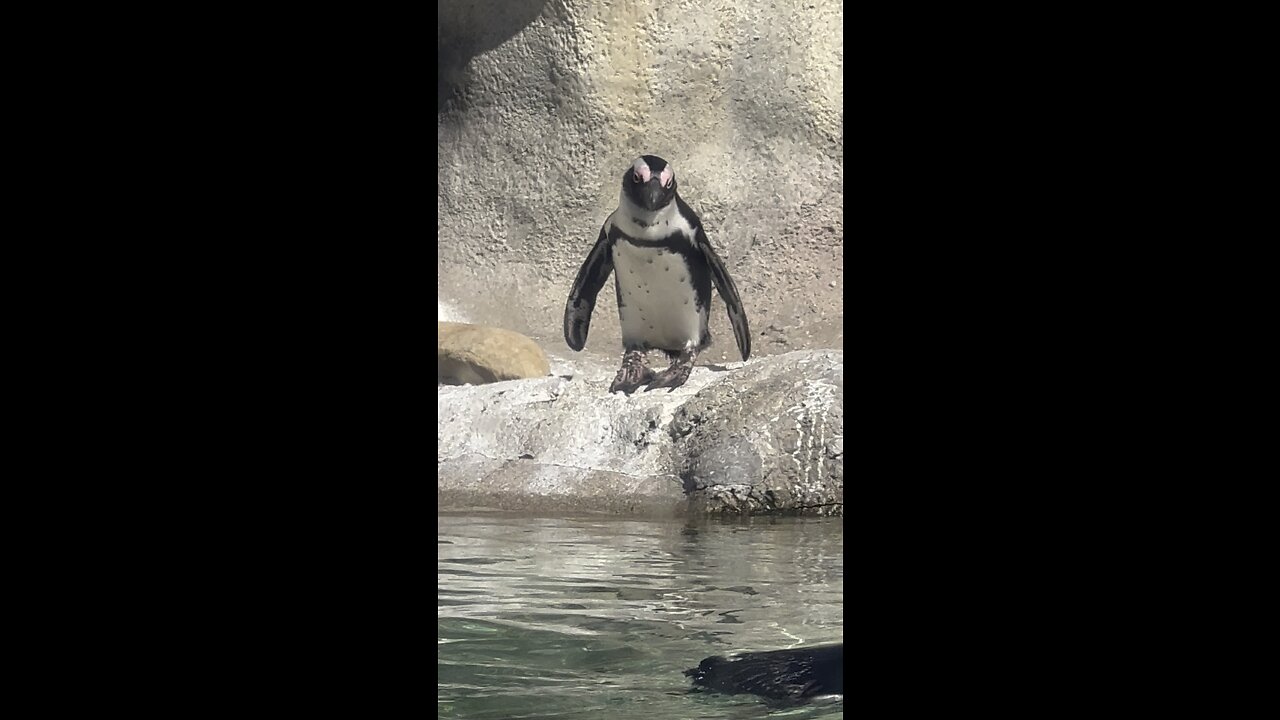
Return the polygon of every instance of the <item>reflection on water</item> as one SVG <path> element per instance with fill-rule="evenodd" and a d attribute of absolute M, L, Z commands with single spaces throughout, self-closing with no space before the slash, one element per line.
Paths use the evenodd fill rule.
<path fill-rule="evenodd" d="M 587 519 L 536 518 L 489 514 L 441 514 L 438 518 L 438 716 L 444 718 L 604 718 L 608 720 L 681 718 L 842 717 L 843 702 L 831 698 L 799 707 L 777 708 L 754 696 L 693 693 L 683 671 L 709 655 L 840 641 L 843 636 L 843 519 L 756 519 L 744 521 L 642 521 L 595 517 Z"/>

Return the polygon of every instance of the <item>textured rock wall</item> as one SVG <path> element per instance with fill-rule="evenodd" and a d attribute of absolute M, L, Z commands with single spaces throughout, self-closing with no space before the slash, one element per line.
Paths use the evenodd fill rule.
<path fill-rule="evenodd" d="M 440 76 L 438 80 L 438 296 L 469 321 L 505 327 L 530 335 L 550 352 L 566 352 L 560 332 L 561 313 L 573 277 L 618 198 L 619 176 L 636 155 L 654 153 L 674 163 L 683 196 L 699 214 L 738 286 L 751 321 L 756 356 L 807 348 L 843 348 L 842 6 L 837 1 L 739 0 L 621 2 L 593 0 L 444 2 L 438 4 Z M 601 292 L 587 351 L 613 358 L 621 351 L 614 293 Z M 717 299 L 712 317 L 713 345 L 705 361 L 738 360 L 722 302 Z"/>

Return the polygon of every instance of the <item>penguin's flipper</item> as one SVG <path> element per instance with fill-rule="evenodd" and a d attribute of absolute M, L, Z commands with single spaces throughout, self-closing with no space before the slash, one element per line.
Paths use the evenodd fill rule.
<path fill-rule="evenodd" d="M 580 269 L 570 292 L 564 313 L 563 327 L 564 337 L 569 347 L 576 351 L 581 351 L 584 347 L 587 339 L 591 317 L 598 293 L 613 270 L 611 246 L 604 227 L 602 227 L 599 237 Z"/>
<path fill-rule="evenodd" d="M 696 245 L 703 255 L 710 269 L 715 287 L 726 305 L 729 317 L 742 358 L 745 362 L 750 357 L 751 341 L 747 318 L 738 292 L 722 261 L 712 247 L 704 229 L 699 225 L 696 232 Z"/>

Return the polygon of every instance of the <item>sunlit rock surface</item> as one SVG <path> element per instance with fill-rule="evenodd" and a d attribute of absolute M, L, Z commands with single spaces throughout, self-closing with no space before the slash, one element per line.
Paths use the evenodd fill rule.
<path fill-rule="evenodd" d="M 511 510 L 596 511 L 622 513 L 843 514 L 843 353 L 821 350 L 796 352 L 723 366 L 697 367 L 683 388 L 625 395 L 606 391 L 613 372 L 601 365 L 575 369 L 573 375 L 468 386 L 438 387 L 438 498 L 441 508 L 485 507 Z M 553 371 L 565 369 L 567 362 L 552 358 Z"/>

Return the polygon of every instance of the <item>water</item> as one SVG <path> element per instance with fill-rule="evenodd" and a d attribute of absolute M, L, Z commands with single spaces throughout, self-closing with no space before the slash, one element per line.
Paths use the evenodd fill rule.
<path fill-rule="evenodd" d="M 843 637 L 843 518 L 643 521 L 604 517 L 568 519 L 449 513 L 438 515 L 438 717 L 475 719 L 600 718 L 605 720 L 768 717 L 843 718 L 843 700 L 825 698 L 802 706 L 778 707 L 756 696 L 692 693 L 683 671 L 708 656 L 742 650 L 764 650 L 840 641 Z"/>

